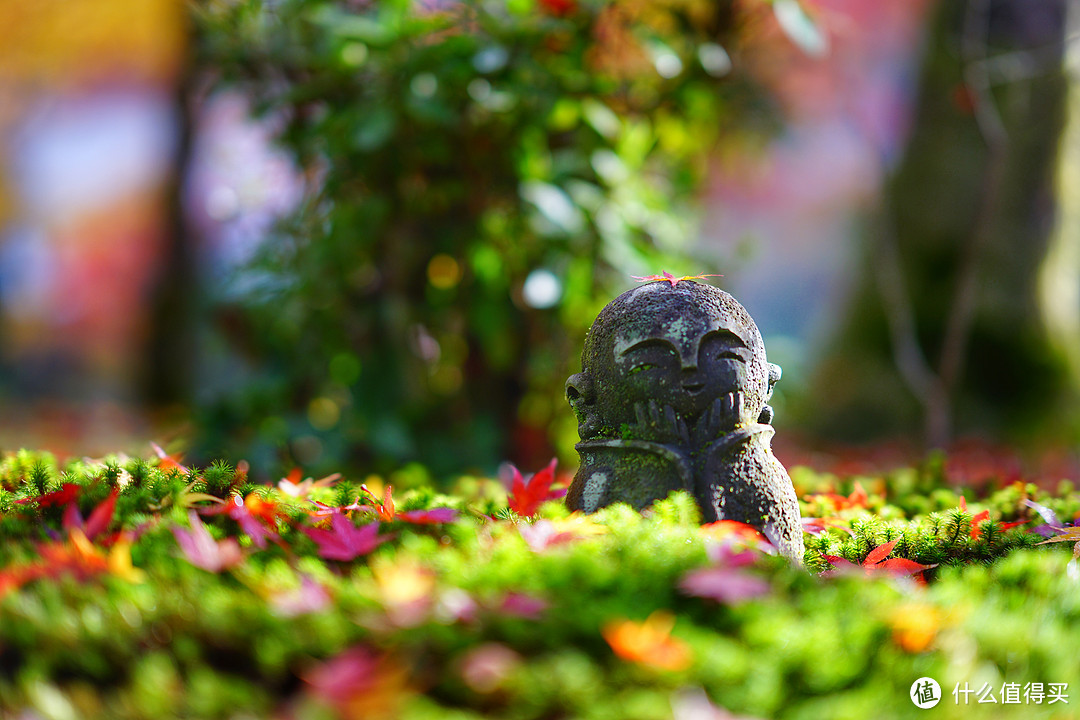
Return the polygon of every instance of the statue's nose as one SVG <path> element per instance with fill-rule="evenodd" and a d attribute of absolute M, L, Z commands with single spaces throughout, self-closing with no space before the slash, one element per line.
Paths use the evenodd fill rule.
<path fill-rule="evenodd" d="M 698 369 L 698 348 L 694 347 L 689 347 L 681 349 L 680 356 L 681 363 L 684 375 L 697 373 Z"/>
<path fill-rule="evenodd" d="M 585 373 L 578 373 L 569 377 L 566 383 L 565 389 L 567 399 L 572 406 L 582 402 L 586 404 L 590 404 L 595 401 L 595 395 L 591 376 Z"/>
<path fill-rule="evenodd" d="M 697 372 L 699 363 L 700 341 L 684 340 L 676 343 L 677 349 L 684 374 Z"/>
<path fill-rule="evenodd" d="M 681 377 L 683 386 L 687 391 L 694 392 L 701 390 L 705 384 L 705 379 L 698 371 L 696 364 L 684 365 L 683 371 Z"/>

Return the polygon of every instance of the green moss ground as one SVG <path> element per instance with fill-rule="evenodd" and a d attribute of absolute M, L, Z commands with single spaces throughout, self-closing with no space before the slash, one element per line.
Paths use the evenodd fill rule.
<path fill-rule="evenodd" d="M 461 478 L 447 495 L 428 488 L 400 489 L 402 478 L 393 479 L 397 509 L 336 511 L 352 530 L 327 520 L 333 509 L 372 501 L 348 478 L 332 480 L 303 496 L 248 482 L 245 475 L 222 463 L 203 469 L 176 468 L 171 461 L 110 458 L 64 464 L 24 450 L 0 461 L 0 717 L 66 718 L 1076 718 L 1080 704 L 1080 582 L 1069 576 L 1072 542 L 1037 545 L 1046 538 L 1032 530 L 1045 522 L 1026 499 L 1054 512 L 1065 527 L 1080 514 L 1080 499 L 1067 482 L 1050 493 L 1019 481 L 966 497 L 964 510 L 939 461 L 874 477 L 839 478 L 796 467 L 792 472 L 807 518 L 831 518 L 821 534 L 808 536 L 805 569 L 790 566 L 730 525 L 701 528 L 688 496 L 673 496 L 643 516 L 619 505 L 585 519 L 569 518 L 552 500 L 524 519 L 510 509 L 503 486 L 491 479 Z M 917 677 L 935 677 L 945 696 L 933 710 L 918 710 L 908 696 Z M 832 555 L 861 565 L 874 548 L 894 542 L 889 558 L 873 569 L 822 575 L 840 561 Z M 194 509 L 214 539 L 200 551 L 180 548 Z M 319 555 L 330 551 L 320 532 L 358 533 L 345 561 Z M 407 512 L 443 507 L 456 509 L 456 520 L 407 523 Z M 1067 684 L 1068 701 L 1050 703 L 1050 684 Z M 959 684 L 975 691 L 959 705 L 951 692 Z M 688 577 L 720 586 L 716 600 Z M 997 703 L 978 703 L 978 691 L 989 686 Z M 914 575 L 899 557 L 933 568 Z"/>

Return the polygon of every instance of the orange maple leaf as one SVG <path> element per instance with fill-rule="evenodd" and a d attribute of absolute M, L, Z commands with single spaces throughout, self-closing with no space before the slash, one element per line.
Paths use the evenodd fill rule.
<path fill-rule="evenodd" d="M 660 669 L 677 671 L 688 668 L 692 660 L 689 647 L 683 641 L 671 636 L 671 631 L 674 627 L 675 619 L 671 613 L 659 610 L 654 612 L 642 622 L 627 620 L 618 620 L 610 622 L 603 627 L 602 634 L 617 656 L 622 659 Z"/>
<path fill-rule="evenodd" d="M 361 485 L 361 490 L 369 496 L 373 505 L 366 505 L 354 504 L 346 507 L 347 510 L 374 510 L 380 520 L 388 523 L 397 520 L 417 524 L 438 524 L 451 522 L 457 518 L 457 511 L 453 509 L 444 507 L 438 507 L 427 510 L 418 510 L 399 512 L 396 509 L 392 493 L 392 486 L 387 485 L 384 490 L 382 502 L 379 502 L 374 494 L 366 485 Z"/>
<path fill-rule="evenodd" d="M 805 496 L 804 500 L 808 502 L 821 501 L 826 501 L 830 502 L 835 510 L 839 511 L 851 508 L 867 508 L 869 498 L 867 493 L 859 481 L 855 481 L 852 494 L 845 496 L 832 492 L 817 493 Z"/>
<path fill-rule="evenodd" d="M 279 507 L 279 503 L 272 500 L 265 499 L 256 493 L 253 492 L 248 494 L 244 499 L 243 503 L 248 513 L 260 519 L 268 526 L 272 529 L 276 529 L 277 520 L 288 520 L 288 515 Z"/>
<path fill-rule="evenodd" d="M 910 653 L 920 653 L 925 651 L 935 639 L 942 624 L 942 615 L 934 606 L 917 602 L 913 602 L 897 607 L 889 618 L 893 641 L 904 650 Z"/>
<path fill-rule="evenodd" d="M 388 485 L 384 488 L 383 498 L 382 503 L 378 501 L 374 493 L 363 483 L 360 489 L 370 497 L 372 504 L 371 506 L 357 506 L 361 508 L 373 509 L 380 520 L 387 522 L 392 522 L 395 518 L 396 514 L 396 510 L 392 492 L 392 486 Z"/>
<path fill-rule="evenodd" d="M 723 275 L 715 274 L 705 274 L 689 276 L 683 276 L 677 278 L 665 270 L 661 275 L 637 276 L 631 276 L 632 278 L 641 282 L 666 281 L 673 287 L 677 286 L 679 282 L 686 280 L 692 280 L 710 277 L 723 277 Z"/>
<path fill-rule="evenodd" d="M 186 474 L 189 472 L 189 468 L 180 463 L 180 454 L 169 455 L 160 445 L 155 442 L 150 442 L 152 447 L 159 460 L 158 467 L 161 471 L 166 471 L 170 469 L 175 469 L 182 473 Z"/>

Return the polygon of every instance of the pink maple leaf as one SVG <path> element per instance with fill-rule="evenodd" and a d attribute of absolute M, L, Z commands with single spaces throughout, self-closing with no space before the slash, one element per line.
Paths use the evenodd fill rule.
<path fill-rule="evenodd" d="M 723 604 L 733 604 L 769 593 L 770 584 L 762 578 L 728 567 L 710 567 L 692 571 L 683 577 L 679 584 L 680 590 L 689 595 L 711 599 Z"/>
<path fill-rule="evenodd" d="M 327 588 L 323 585 L 307 575 L 301 575 L 301 583 L 299 588 L 280 592 L 270 597 L 270 604 L 280 614 L 286 617 L 294 617 L 308 613 L 317 612 L 327 607 L 331 602 L 332 598 Z"/>
<path fill-rule="evenodd" d="M 821 535 L 831 528 L 842 530 L 850 535 L 854 535 L 853 531 L 836 518 L 827 517 L 823 518 L 802 518 L 802 525 L 804 532 L 814 536 Z"/>
<path fill-rule="evenodd" d="M 707 274 L 684 276 L 677 278 L 665 270 L 661 275 L 635 276 L 630 276 L 634 279 L 640 282 L 667 281 L 672 287 L 676 287 L 678 283 L 687 280 L 691 280 L 700 279 L 708 277 L 723 277 L 723 275 L 715 274 Z"/>
<path fill-rule="evenodd" d="M 505 615 L 527 619 L 537 619 L 549 608 L 549 603 L 542 598 L 519 592 L 510 592 L 504 596 L 498 606 L 498 612 Z"/>
<path fill-rule="evenodd" d="M 278 487 L 283 494 L 300 499 L 306 498 L 314 488 L 330 487 L 343 476 L 339 473 L 334 473 L 318 480 L 309 477 L 301 481 L 302 471 L 299 467 L 294 467 L 287 476 L 279 480 Z"/>
<path fill-rule="evenodd" d="M 283 546 L 280 536 L 268 527 L 266 518 L 260 521 L 261 515 L 258 515 L 251 510 L 258 502 L 249 502 L 237 495 L 233 495 L 228 502 L 220 505 L 199 510 L 204 515 L 213 515 L 226 514 L 238 524 L 244 533 L 248 535 L 259 549 L 266 549 L 268 539 Z"/>
<path fill-rule="evenodd" d="M 440 524 L 453 522 L 457 517 L 457 511 L 451 508 L 440 507 L 427 510 L 417 510 L 400 512 L 396 513 L 396 518 L 415 524 Z"/>
<path fill-rule="evenodd" d="M 216 573 L 237 565 L 242 559 L 241 549 L 234 537 L 219 541 L 215 541 L 196 513 L 189 510 L 190 531 L 174 525 L 172 531 L 183 554 L 190 563 L 205 570 Z"/>
<path fill-rule="evenodd" d="M 390 539 L 388 536 L 378 537 L 379 523 L 371 523 L 357 528 L 344 514 L 336 513 L 331 516 L 331 531 L 307 527 L 299 528 L 318 545 L 320 558 L 349 561 L 361 555 L 367 554 L 384 542 Z"/>
<path fill-rule="evenodd" d="M 511 492 L 508 498 L 508 506 L 519 515 L 525 517 L 530 517 L 536 514 L 541 503 L 548 500 L 562 498 L 566 493 L 566 489 L 562 488 L 552 491 L 551 486 L 555 478 L 554 475 L 557 459 L 553 458 L 548 466 L 534 474 L 528 481 L 524 480 L 521 474 L 516 467 L 511 466 L 513 474 Z"/>
<path fill-rule="evenodd" d="M 402 700 L 411 692 L 408 684 L 409 674 L 406 668 L 389 655 L 382 654 L 363 646 L 356 646 L 327 661 L 313 667 L 302 675 L 314 696 L 332 707 L 341 718 L 390 718 L 399 716 L 398 708 Z"/>
<path fill-rule="evenodd" d="M 552 522 L 545 520 L 539 520 L 531 524 L 518 523 L 517 527 L 521 536 L 532 551 L 540 552 L 551 546 L 568 542 L 575 539 L 575 535 L 570 532 L 560 531 Z"/>

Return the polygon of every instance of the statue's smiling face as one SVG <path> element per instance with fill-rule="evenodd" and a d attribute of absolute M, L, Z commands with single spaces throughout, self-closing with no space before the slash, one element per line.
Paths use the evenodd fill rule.
<path fill-rule="evenodd" d="M 687 308 L 679 318 L 625 329 L 616 335 L 613 350 L 613 372 L 610 376 L 612 399 L 624 407 L 651 401 L 670 406 L 687 421 L 694 421 L 719 397 L 744 388 L 747 381 L 747 365 L 753 359 L 747 343 L 715 317 L 711 317 L 697 308 Z"/>
<path fill-rule="evenodd" d="M 567 379 L 567 397 L 579 418 L 579 432 L 583 440 L 598 437 L 619 437 L 625 426 L 637 422 L 636 405 L 653 402 L 673 409 L 686 423 L 693 424 L 716 400 L 736 391 L 743 393 L 743 413 L 738 422 L 756 422 L 768 395 L 769 372 L 761 336 L 745 309 L 726 293 L 711 286 L 685 282 L 675 287 L 661 281 L 638 287 L 614 299 L 598 316 L 587 336 L 582 358 L 582 371 Z"/>

